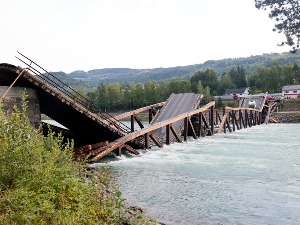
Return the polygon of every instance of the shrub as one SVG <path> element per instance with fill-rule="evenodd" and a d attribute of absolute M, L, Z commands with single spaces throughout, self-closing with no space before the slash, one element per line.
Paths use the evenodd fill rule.
<path fill-rule="evenodd" d="M 14 108 L 14 112 L 8 117 L 4 114 L 0 102 L 0 218 L 1 224 L 122 224 L 127 211 L 123 208 L 121 194 L 115 190 L 111 177 L 111 173 L 109 169 L 104 167 L 98 171 L 87 171 L 87 165 L 81 163 L 72 161 L 72 155 L 73 143 L 68 141 L 64 142 L 61 135 L 56 136 L 50 131 L 47 137 L 42 136 L 40 132 L 31 127 L 30 123 L 26 115 L 26 102 L 24 96 L 21 110 Z M 141 224 L 137 220 L 133 220 L 137 224 Z"/>

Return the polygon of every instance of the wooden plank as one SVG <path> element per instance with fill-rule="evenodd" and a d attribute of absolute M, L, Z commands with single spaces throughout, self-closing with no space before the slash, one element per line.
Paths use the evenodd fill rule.
<path fill-rule="evenodd" d="M 194 128 L 190 118 L 188 118 L 189 125 L 192 131 L 193 138 L 196 139 L 199 137 L 197 136 Z"/>
<path fill-rule="evenodd" d="M 258 111 L 259 112 L 263 110 L 261 110 L 250 108 L 238 108 L 230 107 L 226 106 L 225 108 L 224 106 L 225 110 L 232 110 L 237 111 L 241 109 L 241 110 L 245 110 Z"/>
<path fill-rule="evenodd" d="M 142 123 L 136 115 L 134 115 L 134 118 L 136 122 L 137 122 L 141 129 L 145 128 L 144 127 Z"/>
<path fill-rule="evenodd" d="M 135 114 L 139 114 L 140 113 L 148 110 L 155 107 L 160 107 L 164 105 L 165 103 L 166 102 L 162 102 L 148 106 L 135 110 L 127 112 L 126 113 L 115 116 L 114 119 L 119 120 L 123 119 Z"/>
<path fill-rule="evenodd" d="M 82 153 L 87 152 L 91 150 L 92 150 L 92 146 L 90 145 L 86 145 L 78 148 L 76 148 L 72 151 L 75 153 Z"/>
<path fill-rule="evenodd" d="M 226 113 L 223 117 L 218 130 L 217 132 L 218 134 L 221 133 L 221 132 L 226 121 L 227 115 Z"/>
<path fill-rule="evenodd" d="M 202 113 L 202 120 L 204 124 L 204 126 L 207 128 L 205 129 L 209 131 L 209 134 L 207 135 L 211 135 L 211 130 L 209 126 L 209 123 L 208 123 L 206 118 L 204 113 L 203 115 Z M 206 137 L 206 133 L 205 131 L 205 135 Z"/>
<path fill-rule="evenodd" d="M 126 144 L 125 143 L 124 148 L 125 148 L 130 152 L 136 155 L 137 155 L 141 154 L 130 146 Z"/>
<path fill-rule="evenodd" d="M 176 132 L 173 126 L 172 125 L 171 123 L 170 125 L 170 129 L 174 136 L 177 141 L 177 142 L 182 143 L 182 141 Z"/>
<path fill-rule="evenodd" d="M 149 136 L 155 143 L 159 148 L 162 148 L 163 146 L 163 144 L 156 138 L 157 137 L 152 134 L 149 135 Z"/>
<path fill-rule="evenodd" d="M 92 149 L 94 149 L 102 147 L 107 146 L 109 142 L 107 141 L 102 142 L 96 143 L 91 145 Z"/>
<path fill-rule="evenodd" d="M 226 116 L 225 121 L 225 123 L 223 127 L 224 132 L 226 135 L 226 130 L 227 132 L 226 127 L 227 114 L 225 108 L 223 108 L 223 117 Z"/>
<path fill-rule="evenodd" d="M 226 116 L 226 124 L 229 131 L 230 132 L 232 132 L 232 130 L 230 126 L 230 124 L 228 118 L 230 118 L 230 116 L 229 114 L 227 118 Z"/>

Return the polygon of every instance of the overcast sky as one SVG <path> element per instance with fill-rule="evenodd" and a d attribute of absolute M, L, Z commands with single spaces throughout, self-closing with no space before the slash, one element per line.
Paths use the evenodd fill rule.
<path fill-rule="evenodd" d="M 48 70 L 71 72 L 77 70 L 89 70 L 93 69 L 122 67 L 129 68 L 148 68 L 182 66 L 202 63 L 207 60 L 214 60 L 228 58 L 244 57 L 266 53 L 288 51 L 289 47 L 277 47 L 277 43 L 281 42 L 284 38 L 279 34 L 272 31 L 275 22 L 268 18 L 267 12 L 255 9 L 254 0 L 0 0 L 0 63 L 4 62 L 22 66 L 14 57 L 18 50 Z"/>

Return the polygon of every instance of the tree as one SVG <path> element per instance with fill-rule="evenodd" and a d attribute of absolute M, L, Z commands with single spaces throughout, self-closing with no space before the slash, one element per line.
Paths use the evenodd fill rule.
<path fill-rule="evenodd" d="M 158 102 L 165 101 L 167 100 L 171 93 L 170 94 L 170 90 L 168 82 L 164 80 L 162 80 L 159 85 L 159 89 L 160 97 L 158 100 Z"/>
<path fill-rule="evenodd" d="M 193 92 L 197 92 L 197 87 L 199 79 L 201 81 L 203 86 L 205 87 L 208 86 L 212 91 L 217 89 L 218 83 L 217 77 L 215 71 L 212 69 L 207 69 L 202 71 L 198 71 L 191 77 L 190 81 L 192 86 L 192 90 Z"/>
<path fill-rule="evenodd" d="M 158 90 L 156 81 L 151 80 L 147 81 L 144 85 L 145 97 L 146 104 L 148 105 L 152 104 L 157 103 L 158 95 L 159 94 L 157 88 Z"/>
<path fill-rule="evenodd" d="M 181 93 L 190 93 L 191 91 L 191 83 L 187 80 L 185 80 L 181 78 L 174 78 L 176 79 L 172 79 L 169 84 L 169 89 L 171 93 L 176 93 L 174 94 Z"/>
<path fill-rule="evenodd" d="M 121 87 L 119 83 L 110 83 L 108 86 L 108 91 L 109 109 L 117 110 L 116 109 L 120 106 L 122 97 Z"/>
<path fill-rule="evenodd" d="M 300 69 L 298 65 L 296 64 L 295 63 L 292 70 L 293 70 L 295 81 L 294 79 L 294 84 L 300 84 Z"/>
<path fill-rule="evenodd" d="M 247 86 L 246 76 L 245 75 L 245 71 L 242 67 L 238 66 L 236 69 L 234 68 L 231 69 L 229 73 L 229 77 L 230 77 L 232 82 L 236 85 L 237 88 L 243 88 Z"/>
<path fill-rule="evenodd" d="M 275 28 L 272 30 L 280 33 L 284 33 L 286 37 L 286 41 L 284 41 L 279 45 L 287 45 L 292 46 L 291 52 L 295 53 L 299 47 L 300 39 L 300 17 L 299 13 L 300 9 L 300 4 L 299 0 L 255 0 L 255 4 L 256 8 L 265 10 L 268 9 L 270 10 L 269 17 L 276 20 Z"/>
<path fill-rule="evenodd" d="M 97 90 L 98 94 L 98 98 L 97 99 L 98 103 L 97 103 L 101 110 L 102 110 L 106 111 L 109 104 L 108 97 L 108 87 L 106 83 L 102 83 L 98 88 Z"/>
<path fill-rule="evenodd" d="M 197 86 L 197 92 L 198 94 L 202 94 L 203 96 L 204 92 L 204 88 L 202 84 L 201 80 L 199 80 Z"/>
<path fill-rule="evenodd" d="M 204 104 L 206 104 L 210 102 L 211 100 L 211 98 L 210 89 L 207 85 L 204 89 L 203 97 L 202 102 Z"/>
<path fill-rule="evenodd" d="M 217 90 L 217 92 L 219 95 L 223 95 L 227 89 L 231 89 L 235 87 L 235 86 L 228 74 L 224 74 L 220 80 L 219 83 Z"/>

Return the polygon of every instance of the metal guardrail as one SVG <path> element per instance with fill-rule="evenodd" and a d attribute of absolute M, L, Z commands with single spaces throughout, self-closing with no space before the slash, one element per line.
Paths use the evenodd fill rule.
<path fill-rule="evenodd" d="M 98 111 L 98 106 L 82 95 L 71 87 L 66 84 L 62 81 L 30 59 L 21 53 L 17 51 L 20 56 L 14 56 L 19 60 L 26 65 L 28 70 L 34 74 L 39 81 L 46 84 L 57 91 L 78 104 L 85 109 L 95 114 L 103 120 L 107 121 L 116 128 L 121 131 L 125 133 L 131 133 L 131 129 L 121 122 L 115 119 L 110 114 L 101 112 Z M 22 57 L 22 59 L 18 57 Z"/>

